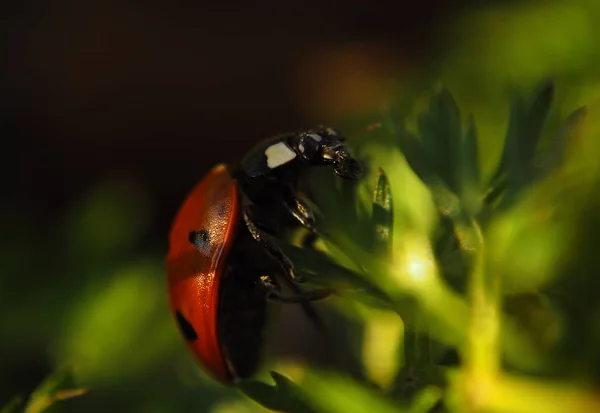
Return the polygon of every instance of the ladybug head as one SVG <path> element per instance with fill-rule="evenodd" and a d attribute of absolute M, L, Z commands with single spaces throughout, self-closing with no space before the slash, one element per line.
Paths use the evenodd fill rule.
<path fill-rule="evenodd" d="M 346 139 L 335 130 L 331 128 L 323 126 L 300 133 L 297 142 L 297 150 L 304 160 L 308 162 L 312 165 L 331 165 L 336 175 L 346 179 L 356 180 L 361 176 L 362 170 L 358 161 L 353 157 L 344 143 Z"/>

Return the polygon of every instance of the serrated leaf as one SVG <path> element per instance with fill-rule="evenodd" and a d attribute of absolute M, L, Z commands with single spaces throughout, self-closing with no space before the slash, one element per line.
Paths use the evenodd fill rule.
<path fill-rule="evenodd" d="M 457 177 L 460 185 L 460 195 L 462 203 L 466 211 L 473 216 L 478 213 L 480 206 L 480 196 L 478 158 L 478 150 L 477 131 L 473 116 L 471 114 L 467 121 L 467 127 L 461 143 L 461 147 L 459 157 L 460 161 L 457 166 L 459 172 Z"/>
<path fill-rule="evenodd" d="M 275 372 L 270 372 L 275 382 L 275 385 L 269 385 L 265 383 L 253 380 L 245 381 L 241 382 L 238 387 L 243 393 L 264 407 L 277 411 L 291 413 L 312 413 L 316 411 L 312 409 L 298 397 L 298 393 L 295 384 L 284 376 Z"/>
<path fill-rule="evenodd" d="M 462 140 L 462 135 L 460 115 L 459 109 L 452 95 L 445 88 L 442 91 L 434 95 L 430 104 L 429 110 L 420 116 L 418 124 L 419 132 L 423 146 L 428 157 L 432 159 L 435 170 L 440 178 L 454 191 L 458 190 L 455 173 L 460 161 L 459 157 L 460 153 L 460 144 Z"/>
<path fill-rule="evenodd" d="M 367 214 L 363 205 L 357 204 L 357 182 L 345 180 L 335 176 L 328 170 L 316 171 L 310 182 L 311 197 L 317 207 L 314 211 L 318 230 L 322 233 L 331 234 L 340 233 L 345 234 L 348 238 L 359 241 L 366 239 L 369 233 L 368 221 L 366 220 Z M 362 248 L 369 245 L 361 245 Z M 340 205 L 345 206 L 340 209 Z"/>
<path fill-rule="evenodd" d="M 508 175 L 504 174 L 497 177 L 490 186 L 487 191 L 484 195 L 484 201 L 485 205 L 490 206 L 503 195 L 506 190 L 508 182 L 507 176 Z"/>
<path fill-rule="evenodd" d="M 433 160 L 429 158 L 427 152 L 418 138 L 407 131 L 403 130 L 400 130 L 397 137 L 399 146 L 409 165 L 414 172 L 422 181 L 426 183 L 430 181 L 435 173 Z"/>
<path fill-rule="evenodd" d="M 40 413 L 44 411 L 49 407 L 56 402 L 79 396 L 87 392 L 87 389 L 73 388 L 73 381 L 71 372 L 67 370 L 59 370 L 48 377 L 41 383 L 31 395 L 23 413 Z"/>
<path fill-rule="evenodd" d="M 554 96 L 554 83 L 551 81 L 547 81 L 539 87 L 538 92 L 534 94 L 534 97 L 527 114 L 524 120 L 522 142 L 521 140 L 520 151 L 521 159 L 524 164 L 532 165 L 532 161 L 541 136 L 542 130 L 552 104 Z"/>
<path fill-rule="evenodd" d="M 455 233 L 461 249 L 468 251 L 472 251 L 478 243 L 477 238 L 472 232 L 471 218 L 465 212 L 459 198 L 441 181 L 435 181 L 430 184 L 430 189 L 432 193 L 434 201 L 441 215 L 450 219 L 453 224 L 453 229 Z"/>
<path fill-rule="evenodd" d="M 393 208 L 391 190 L 387 176 L 382 168 L 380 168 L 377 186 L 374 192 L 374 198 L 372 212 L 371 225 L 373 233 L 372 242 L 372 249 L 374 253 L 382 252 L 386 253 L 389 252 L 392 243 L 393 233 Z"/>
<path fill-rule="evenodd" d="M 272 410 L 285 411 L 284 406 L 286 403 L 276 386 L 269 385 L 259 381 L 249 380 L 240 382 L 237 386 L 244 394 L 262 406 Z"/>
<path fill-rule="evenodd" d="M 344 205 L 348 216 L 345 222 L 346 227 L 345 232 L 347 232 L 347 227 L 348 223 L 354 223 L 355 230 L 353 235 L 360 245 L 360 240 L 365 239 L 360 235 L 368 233 L 368 214 L 363 204 L 358 202 L 358 187 L 357 182 L 348 180 L 341 180 L 339 184 L 341 197 L 338 200 L 336 205 Z M 362 245 L 360 246 L 367 247 L 367 245 Z"/>
<path fill-rule="evenodd" d="M 503 151 L 498 165 L 496 171 L 489 184 L 485 199 L 486 203 L 490 204 L 500 197 L 505 191 L 508 185 L 509 177 L 509 166 L 511 159 L 511 155 L 517 152 L 520 127 L 523 122 L 523 115 L 525 104 L 521 96 L 514 94 L 511 99 L 509 121 L 507 131 L 505 137 Z"/>
<path fill-rule="evenodd" d="M 20 412 L 23 401 L 22 397 L 20 396 L 16 396 L 11 399 L 1 408 L 0 413 L 16 413 Z"/>
<path fill-rule="evenodd" d="M 553 100 L 554 92 L 554 84 L 548 80 L 538 88 L 529 105 L 526 105 L 521 97 L 515 95 L 511 108 L 511 114 L 502 157 L 491 187 L 495 188 L 501 185 L 503 180 L 507 181 L 506 195 L 501 202 L 501 207 L 505 207 L 511 204 L 523 188 L 532 183 L 535 176 L 534 171 L 534 159 L 537 147 L 540 141 L 542 130 Z"/>
<path fill-rule="evenodd" d="M 554 136 L 548 147 L 540 157 L 538 176 L 541 178 L 551 173 L 557 169 L 563 164 L 569 144 L 572 144 L 580 133 L 588 112 L 586 107 L 581 107 L 569 115 L 561 124 L 558 131 Z"/>

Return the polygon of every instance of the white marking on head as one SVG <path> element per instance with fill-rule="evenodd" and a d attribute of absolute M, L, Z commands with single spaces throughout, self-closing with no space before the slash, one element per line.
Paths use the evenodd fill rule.
<path fill-rule="evenodd" d="M 322 137 L 319 135 L 315 133 L 309 133 L 308 136 L 312 138 L 314 141 L 318 142 L 322 141 Z"/>
<path fill-rule="evenodd" d="M 267 158 L 267 166 L 272 169 L 285 164 L 293 159 L 297 156 L 295 152 L 291 149 L 283 142 L 279 142 L 275 144 L 270 146 L 265 150 L 265 154 Z"/>
<path fill-rule="evenodd" d="M 330 135 L 337 136 L 338 134 L 334 129 L 330 128 L 326 128 L 326 130 Z"/>

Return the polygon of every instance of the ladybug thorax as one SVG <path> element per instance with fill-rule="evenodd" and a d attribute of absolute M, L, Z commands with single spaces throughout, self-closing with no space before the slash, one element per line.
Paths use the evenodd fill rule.
<path fill-rule="evenodd" d="M 269 169 L 274 169 L 283 165 L 287 164 L 292 161 L 298 156 L 294 150 L 284 141 L 280 141 L 268 146 L 265 150 L 264 154 L 266 158 L 266 162 Z"/>

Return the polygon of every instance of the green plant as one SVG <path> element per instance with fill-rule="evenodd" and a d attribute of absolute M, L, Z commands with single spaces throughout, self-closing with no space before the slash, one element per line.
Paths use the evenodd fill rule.
<path fill-rule="evenodd" d="M 73 379 L 69 370 L 59 370 L 45 379 L 32 393 L 25 404 L 20 396 L 16 396 L 4 405 L 0 410 L 1 413 L 15 413 L 19 412 L 28 413 L 41 413 L 45 411 L 56 402 L 79 396 L 85 393 L 86 389 L 76 388 L 73 384 Z"/>
<path fill-rule="evenodd" d="M 594 247 L 600 228 L 597 216 L 598 158 L 600 154 L 594 122 L 587 108 L 578 108 L 560 123 L 553 107 L 555 85 L 546 80 L 526 100 L 521 93 L 514 92 L 502 153 L 491 176 L 482 173 L 482 164 L 495 160 L 482 159 L 474 116 L 463 117 L 451 93 L 444 89 L 435 92 L 415 122 L 406 105 L 379 118 L 382 127 L 356 141 L 356 152 L 369 161 L 370 173 L 359 186 L 336 180 L 326 173 L 313 179 L 312 196 L 320 225 L 321 251 L 306 250 L 292 244 L 282 244 L 303 275 L 312 282 L 335 288 L 339 292 L 331 305 L 348 317 L 360 320 L 365 331 L 392 313 L 400 317 L 404 327 L 390 335 L 381 334 L 375 357 L 363 357 L 360 373 L 337 372 L 312 369 L 295 382 L 273 372 L 274 386 L 255 381 L 242 384 L 242 391 L 266 407 L 289 412 L 337 411 L 344 412 L 380 411 L 399 412 L 591 412 L 600 410 L 600 395 L 592 392 L 600 377 L 600 308 L 597 298 L 599 260 Z M 388 341 L 397 352 L 381 350 Z M 403 337 L 403 345 L 395 345 L 397 336 Z M 459 361 L 445 362 L 453 353 Z M 380 366 L 370 370 L 369 360 Z"/>

